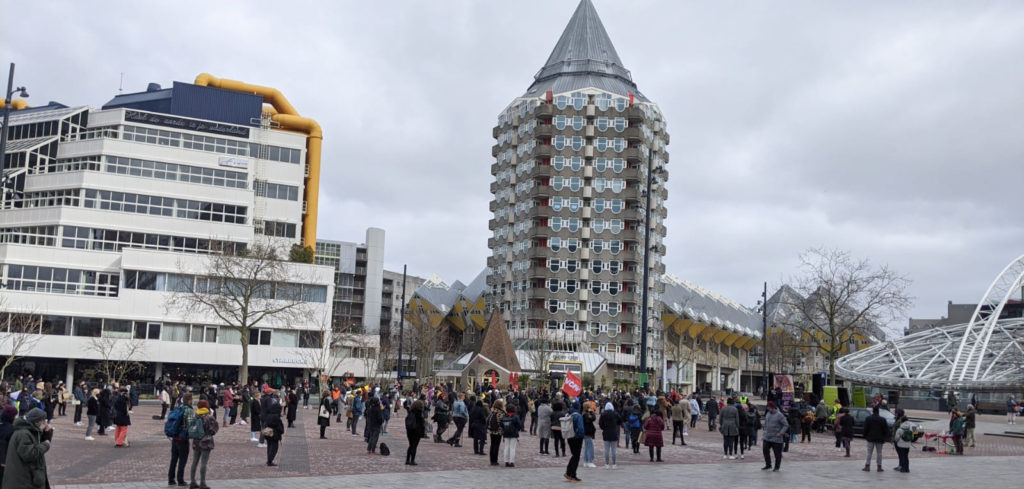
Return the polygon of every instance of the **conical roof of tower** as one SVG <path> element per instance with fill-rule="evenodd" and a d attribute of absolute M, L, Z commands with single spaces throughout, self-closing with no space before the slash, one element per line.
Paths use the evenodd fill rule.
<path fill-rule="evenodd" d="M 480 348 L 479 354 L 483 356 L 511 372 L 520 372 L 521 368 L 503 318 L 499 311 L 495 310 L 492 314 L 487 327 L 483 341 Z"/>
<path fill-rule="evenodd" d="M 535 76 L 535 80 L 527 92 L 527 96 L 539 96 L 548 90 L 559 93 L 585 88 L 593 87 L 624 96 L 631 93 L 640 99 L 644 99 L 633 82 L 629 71 L 623 65 L 603 25 L 591 0 L 581 0 L 545 64 Z"/>

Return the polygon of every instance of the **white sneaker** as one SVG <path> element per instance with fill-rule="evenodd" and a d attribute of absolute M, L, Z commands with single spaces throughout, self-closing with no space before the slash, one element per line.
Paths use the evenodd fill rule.
<path fill-rule="evenodd" d="M 90 436 L 86 436 L 85 439 L 90 441 L 94 441 L 95 439 L 94 437 Z"/>
<path fill-rule="evenodd" d="M 603 467 L 603 469 L 610 469 L 611 466 L 607 464 L 606 463 Z"/>
<path fill-rule="evenodd" d="M 728 457 L 730 461 L 731 460 L 735 460 L 736 458 L 736 456 L 734 455 Z"/>
<path fill-rule="evenodd" d="M 257 445 L 257 448 L 265 448 L 267 444 L 261 443 Z"/>
<path fill-rule="evenodd" d="M 744 459 L 744 454 L 741 454 L 739 457 L 741 460 Z"/>
<path fill-rule="evenodd" d="M 79 422 L 75 423 L 75 426 L 82 426 L 83 424 L 82 422 Z"/>
<path fill-rule="evenodd" d="M 240 423 L 242 425 L 247 425 L 247 422 L 245 420 L 241 420 Z"/>
<path fill-rule="evenodd" d="M 613 464 L 611 467 L 611 469 L 617 469 L 617 464 Z"/>
<path fill-rule="evenodd" d="M 730 457 L 727 455 L 723 455 L 723 459 L 727 459 Z"/>

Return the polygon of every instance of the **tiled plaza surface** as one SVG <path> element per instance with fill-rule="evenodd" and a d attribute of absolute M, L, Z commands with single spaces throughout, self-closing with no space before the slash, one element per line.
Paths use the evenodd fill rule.
<path fill-rule="evenodd" d="M 514 468 L 490 468 L 487 457 L 473 455 L 470 441 L 464 437 L 463 448 L 455 448 L 426 439 L 421 442 L 415 468 L 403 464 L 407 445 L 404 433 L 404 413 L 391 421 L 388 435 L 380 437 L 391 447 L 392 456 L 367 455 L 362 436 L 355 436 L 344 431 L 344 419 L 328 428 L 328 440 L 320 440 L 315 409 L 308 410 L 299 409 L 296 427 L 286 433 L 278 459 L 279 467 L 265 467 L 265 451 L 249 440 L 249 426 L 237 425 L 223 427 L 216 437 L 216 447 L 211 455 L 208 480 L 212 487 L 244 487 L 240 485 L 225 485 L 220 482 L 252 479 L 289 478 L 289 487 L 307 477 L 394 473 L 394 482 L 431 480 L 461 471 L 478 469 L 502 472 L 499 480 L 506 481 L 510 477 L 548 477 L 548 473 L 559 479 L 567 459 L 538 454 L 538 438 L 522 433 Z M 103 484 L 95 487 L 166 487 L 170 446 L 162 431 L 162 422 L 151 418 L 160 411 L 156 405 L 142 405 L 134 411 L 128 437 L 131 447 L 115 449 L 112 434 L 89 441 L 84 440 L 84 427 L 73 426 L 70 416 L 54 418 L 55 433 L 53 446 L 47 456 L 51 485 L 68 486 Z M 743 460 L 722 460 L 722 437 L 716 432 L 708 432 L 706 423 L 699 423 L 687 438 L 687 447 L 667 445 L 663 450 L 664 464 L 650 464 L 645 447 L 636 456 L 622 446 L 618 451 L 618 471 L 580 468 L 581 477 L 623 477 L 627 474 L 667 473 L 681 464 L 714 464 L 722 474 L 742 471 L 755 473 L 763 461 L 759 446 Z M 859 472 L 865 454 L 864 440 L 853 441 L 852 459 L 843 458 L 830 435 L 815 435 L 810 444 L 793 443 L 784 457 L 786 466 L 812 461 L 840 463 L 822 466 L 852 474 Z M 966 458 L 912 451 L 913 464 L 938 464 L 951 462 L 967 466 L 978 466 L 974 459 L 980 456 L 1024 455 L 1024 440 L 1018 439 L 979 435 L 977 448 L 967 450 Z M 1009 428 L 1024 432 L 1024 425 L 1007 426 L 1001 416 L 982 415 L 981 420 L 986 429 L 999 432 Z M 895 451 L 888 445 L 885 453 L 887 469 L 895 464 Z M 596 463 L 603 465 L 601 442 L 597 440 Z M 429 477 L 399 475 L 407 472 L 436 472 Z M 1024 470 L 1016 457 L 1017 483 L 1024 477 Z M 922 417 L 939 418 L 941 413 L 914 413 Z M 126 482 L 150 482 L 142 485 L 118 485 Z M 726 470 L 722 465 L 736 466 L 737 470 Z M 941 420 L 928 425 L 942 425 Z M 666 444 L 671 439 L 666 430 Z"/>

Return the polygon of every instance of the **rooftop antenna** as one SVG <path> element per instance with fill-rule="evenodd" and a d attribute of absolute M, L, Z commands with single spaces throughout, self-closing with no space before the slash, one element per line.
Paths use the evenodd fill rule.
<path fill-rule="evenodd" d="M 124 73 L 122 72 L 120 73 L 119 92 L 123 92 L 123 81 Z"/>

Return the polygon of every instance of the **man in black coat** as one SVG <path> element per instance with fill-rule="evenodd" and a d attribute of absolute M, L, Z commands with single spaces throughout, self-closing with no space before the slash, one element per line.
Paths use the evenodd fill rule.
<path fill-rule="evenodd" d="M 882 473 L 882 451 L 885 443 L 889 438 L 889 428 L 885 419 L 879 415 L 879 406 L 875 405 L 873 409 L 873 414 L 865 419 L 864 426 L 864 436 L 867 443 L 867 457 L 863 471 L 870 471 L 870 464 L 873 451 L 877 452 L 877 471 Z"/>

